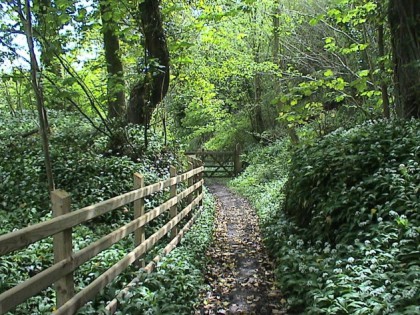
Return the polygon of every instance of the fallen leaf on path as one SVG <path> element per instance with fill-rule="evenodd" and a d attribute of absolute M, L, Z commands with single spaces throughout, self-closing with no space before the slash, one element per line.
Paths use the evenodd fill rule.
<path fill-rule="evenodd" d="M 203 299 L 195 314 L 256 314 L 260 315 L 277 314 L 285 314 L 281 294 L 274 285 L 273 263 L 265 251 L 259 229 L 257 216 L 255 212 L 244 199 L 231 193 L 224 187 L 216 184 L 217 188 L 211 188 L 215 195 L 219 197 L 216 213 L 215 226 L 213 238 L 214 242 L 213 246 L 207 251 L 206 255 L 212 263 L 207 267 L 206 280 L 210 287 L 210 291 L 202 294 Z"/>

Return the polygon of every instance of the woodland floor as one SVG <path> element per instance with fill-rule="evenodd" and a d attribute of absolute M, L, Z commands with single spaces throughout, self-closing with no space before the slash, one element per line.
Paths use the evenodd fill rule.
<path fill-rule="evenodd" d="M 267 254 L 262 242 L 256 213 L 245 199 L 231 192 L 226 186 L 216 183 L 211 183 L 208 187 L 210 191 L 217 199 L 217 205 L 214 238 L 214 244 L 206 254 L 210 262 L 206 274 L 206 280 L 209 286 L 208 292 L 203 292 L 201 303 L 196 309 L 195 314 L 256 314 L 260 315 L 271 314 L 286 314 L 285 307 L 285 300 L 276 288 L 273 270 L 275 266 Z"/>

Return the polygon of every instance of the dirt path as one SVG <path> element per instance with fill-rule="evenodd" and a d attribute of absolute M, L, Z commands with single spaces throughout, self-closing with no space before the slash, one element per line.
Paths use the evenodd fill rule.
<path fill-rule="evenodd" d="M 218 200 L 214 245 L 206 254 L 211 261 L 206 275 L 206 279 L 210 286 L 210 290 L 203 295 L 202 302 L 194 314 L 256 314 L 260 315 L 271 314 L 286 314 L 283 306 L 285 301 L 274 285 L 273 265 L 263 247 L 256 215 L 246 200 L 230 192 L 225 186 L 218 184 L 211 184 L 208 188 Z"/>

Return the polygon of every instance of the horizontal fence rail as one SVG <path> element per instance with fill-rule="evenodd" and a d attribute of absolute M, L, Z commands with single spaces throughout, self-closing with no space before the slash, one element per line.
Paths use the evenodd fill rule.
<path fill-rule="evenodd" d="M 180 241 L 184 235 L 191 227 L 195 222 L 201 213 L 197 212 L 179 232 L 177 236 L 162 250 L 160 254 L 155 257 L 144 269 L 147 273 L 151 273 L 154 269 L 156 265 L 161 259 L 172 251 L 177 245 Z M 118 304 L 118 299 L 124 299 L 124 296 L 128 293 L 131 288 L 135 287 L 140 280 L 136 277 L 122 290 L 119 293 L 116 298 L 115 298 L 107 304 L 106 309 L 110 314 L 114 314 L 117 310 Z"/>
<path fill-rule="evenodd" d="M 207 151 L 203 150 L 186 152 L 187 155 L 196 157 L 203 161 L 204 167 L 204 177 L 232 177 L 236 176 L 241 172 L 242 168 L 240 157 L 241 153 L 240 145 L 237 144 L 234 151 Z"/>
<path fill-rule="evenodd" d="M 48 268 L 8 290 L 0 294 L 0 314 L 4 314 L 43 290 L 53 285 L 56 292 L 57 306 L 54 314 L 73 314 L 95 296 L 128 267 L 136 262 L 161 239 L 169 233 L 171 241 L 165 248 L 161 254 L 163 256 L 170 252 L 194 221 L 199 213 L 195 214 L 179 233 L 177 227 L 178 223 L 190 213 L 196 205 L 202 205 L 203 167 L 200 161 L 192 159 L 190 163 L 189 171 L 183 174 L 177 175 L 175 167 L 171 167 L 170 178 L 144 187 L 143 177 L 139 174 L 134 174 L 134 190 L 99 203 L 70 212 L 70 198 L 66 192 L 59 190 L 52 192 L 51 198 L 54 218 L 4 235 L 0 235 L 0 256 L 25 248 L 29 245 L 50 236 L 53 236 L 54 264 Z M 72 228 L 130 203 L 134 203 L 134 219 L 126 224 L 76 252 L 72 252 Z M 73 272 L 79 267 L 132 233 L 134 233 L 134 249 L 79 292 L 75 294 Z M 171 189 L 169 199 L 153 209 L 145 213 L 144 206 L 144 198 L 158 192 L 162 191 L 167 188 Z M 164 213 L 169 211 L 170 220 L 149 238 L 145 239 L 145 225 Z M 185 189 L 177 194 L 177 184 L 187 182 Z M 115 311 L 118 303 L 114 300 L 109 303 L 108 309 Z M 184 199 L 188 204 L 178 214 L 178 207 Z M 149 273 L 153 268 L 153 261 L 146 268 Z M 162 256 L 157 256 L 154 261 L 158 261 Z"/>

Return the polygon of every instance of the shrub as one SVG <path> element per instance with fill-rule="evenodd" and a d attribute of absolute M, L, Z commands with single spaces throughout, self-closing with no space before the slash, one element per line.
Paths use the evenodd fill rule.
<path fill-rule="evenodd" d="M 291 313 L 304 314 L 416 314 L 420 312 L 419 283 L 420 274 L 419 263 L 419 186 L 419 121 L 366 124 L 347 131 L 341 130 L 313 143 L 308 143 L 293 151 L 289 174 L 286 160 L 283 155 L 266 156 L 261 153 L 270 149 L 264 148 L 252 154 L 258 156 L 241 176 L 231 182 L 232 187 L 246 195 L 256 207 L 261 220 L 265 242 L 277 263 L 276 280 L 287 299 Z M 325 228 L 325 221 L 331 214 L 330 208 L 335 206 L 340 207 L 341 216 Z M 263 169 L 279 162 L 285 164 L 274 177 Z M 287 196 L 288 215 L 284 210 L 285 192 Z M 346 189 L 345 184 L 353 182 L 354 189 Z M 288 178 L 287 191 L 282 184 Z"/>
<path fill-rule="evenodd" d="M 51 129 L 50 141 L 51 145 L 50 150 L 56 187 L 65 190 L 71 194 L 73 209 L 80 208 L 112 197 L 132 189 L 133 173 L 138 172 L 144 174 L 146 185 L 169 176 L 169 165 L 173 165 L 183 168 L 183 161 L 173 153 L 177 149 L 166 148 L 162 145 L 163 141 L 151 133 L 150 138 L 150 150 L 146 151 L 142 148 L 143 136 L 136 126 L 130 126 L 126 129 L 132 145 L 142 153 L 141 157 L 134 160 L 130 157 L 124 156 L 111 156 L 107 150 L 106 138 L 102 136 L 81 115 L 51 111 L 49 119 Z M 36 128 L 36 121 L 29 111 L 18 117 L 13 117 L 5 113 L 0 113 L 0 119 L 5 126 L 11 126 L 0 131 L 0 144 L 4 149 L 0 157 L 0 214 L 4 219 L 5 223 L 0 229 L 0 233 L 6 233 L 15 228 L 20 228 L 43 220 L 50 215 L 50 200 L 47 188 L 44 161 L 39 138 L 36 134 L 22 139 L 21 134 Z M 115 221 L 118 217 L 112 216 L 108 218 Z M 121 217 L 123 212 L 118 212 Z"/>
<path fill-rule="evenodd" d="M 153 183 L 169 176 L 169 165 L 176 165 L 180 173 L 185 170 L 186 162 L 174 153 L 177 149 L 162 146 L 164 141 L 150 131 L 150 150 L 144 151 L 141 129 L 130 125 L 126 131 L 129 135 L 132 146 L 141 152 L 141 158 L 113 155 L 106 151 L 107 141 L 81 115 L 50 111 L 49 121 L 51 128 L 50 140 L 53 169 L 57 188 L 66 190 L 72 196 L 72 208 L 77 209 L 112 197 L 131 190 L 133 186 L 133 173 L 138 172 L 145 176 L 145 185 Z M 24 112 L 17 118 L 0 111 L 0 120 L 6 128 L 0 129 L 0 144 L 3 149 L 0 155 L 0 217 L 2 221 L 0 235 L 52 217 L 40 141 L 37 134 L 22 138 L 22 134 L 36 128 L 36 119 L 31 112 Z M 48 238 L 30 245 L 28 248 L 0 257 L 0 293 L 8 289 L 50 266 L 52 262 L 52 239 Z M 74 247 L 76 251 L 114 230 L 131 217 L 133 212 L 116 210 L 84 225 L 75 227 L 73 231 Z M 78 288 L 86 286 L 93 278 L 117 262 L 132 246 L 132 240 L 129 236 L 79 268 L 75 274 L 75 283 Z M 47 289 L 38 296 L 30 299 L 16 308 L 13 314 L 50 314 L 54 306 L 54 289 Z M 145 200 L 146 210 L 160 204 L 165 193 L 159 193 Z M 150 235 L 165 219 L 160 217 L 146 227 L 146 235 Z M 111 285 L 107 293 L 110 297 L 117 287 Z M 92 314 L 97 314 L 95 310 L 90 310 Z"/>
<path fill-rule="evenodd" d="M 346 131 L 337 131 L 313 143 L 303 145 L 294 151 L 287 188 L 286 211 L 295 218 L 298 225 L 309 228 L 308 239 L 321 235 L 324 240 L 338 241 L 352 231 L 356 231 L 372 223 L 389 219 L 388 213 L 392 210 L 411 218 L 419 219 L 420 197 L 418 191 L 420 183 L 420 154 L 418 143 L 420 136 L 420 122 L 414 121 L 389 123 L 385 121 L 365 124 Z"/>
<path fill-rule="evenodd" d="M 203 205 L 203 211 L 198 220 L 181 241 L 181 245 L 176 248 L 157 265 L 156 271 L 150 274 L 142 273 L 139 276 L 140 280 L 137 285 L 121 303 L 122 304 L 117 314 L 191 314 L 194 305 L 197 301 L 199 293 L 204 285 L 204 280 L 203 271 L 207 263 L 203 254 L 212 241 L 215 203 L 210 194 L 206 193 Z"/>

